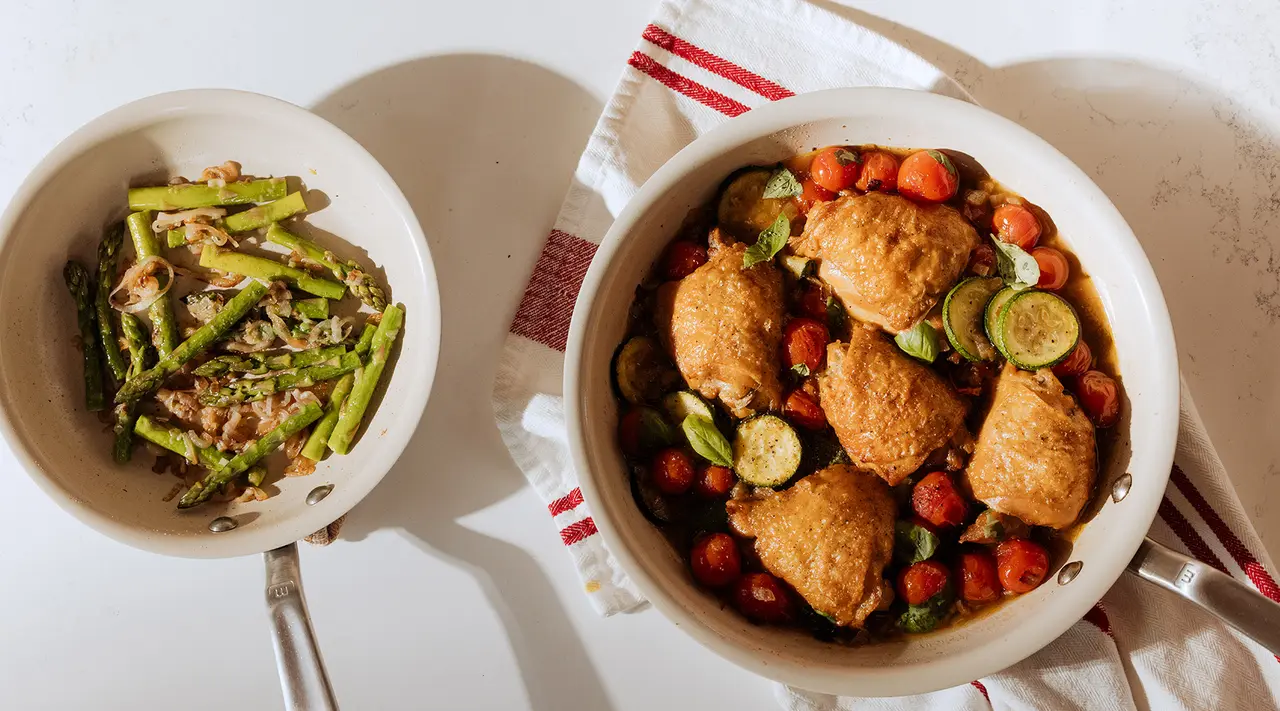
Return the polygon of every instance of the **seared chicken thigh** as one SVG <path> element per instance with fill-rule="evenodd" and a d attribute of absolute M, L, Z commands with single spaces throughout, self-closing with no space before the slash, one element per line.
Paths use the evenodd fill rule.
<path fill-rule="evenodd" d="M 762 497 L 728 501 L 726 505 L 733 528 L 742 535 L 755 538 L 755 549 L 765 569 L 789 583 L 816 610 L 832 618 L 838 625 L 858 627 L 882 602 L 883 570 L 893 554 L 896 507 L 888 487 L 877 478 L 846 465 L 837 465 L 814 473 L 781 492 L 766 492 Z"/>
<path fill-rule="evenodd" d="M 1027 372 L 1007 364 L 996 385 L 992 406 L 981 428 L 974 453 L 964 476 L 974 497 L 998 512 L 1015 516 L 1030 524 L 1062 529 L 1072 525 L 1089 499 L 1097 474 L 1095 430 L 1090 420 L 1049 369 Z"/>
<path fill-rule="evenodd" d="M 818 376 L 821 407 L 855 466 L 876 473 L 891 485 L 895 485 L 920 467 L 936 451 L 954 442 L 963 442 L 969 438 L 963 424 L 967 406 L 946 381 L 928 367 L 906 355 L 884 336 L 868 327 L 855 325 L 851 330 L 849 343 L 831 343 L 827 351 L 827 369 Z"/>
<path fill-rule="evenodd" d="M 894 333 L 906 330 L 919 321 L 958 280 L 979 240 L 977 233 L 961 214 L 946 205 L 920 205 L 900 196 L 874 192 L 818 203 L 809 213 L 803 233 L 791 239 L 792 249 L 799 255 L 819 260 L 819 275 L 836 293 L 852 316 Z"/>
<path fill-rule="evenodd" d="M 658 294 L 655 320 L 665 344 L 688 385 L 710 400 L 719 399 L 731 416 L 743 418 L 759 412 L 778 409 L 781 405 L 780 346 L 783 329 L 783 278 L 771 260 L 743 269 L 746 244 L 730 242 L 717 228 L 710 236 L 709 261 L 681 280 L 663 285 Z"/>

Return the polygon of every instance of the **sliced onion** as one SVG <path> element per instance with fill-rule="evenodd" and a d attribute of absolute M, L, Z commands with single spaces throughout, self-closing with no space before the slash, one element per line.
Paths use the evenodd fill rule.
<path fill-rule="evenodd" d="M 291 338 L 291 334 L 287 326 L 282 317 L 275 313 L 273 309 L 267 308 L 265 312 L 277 337 L 286 342 Z"/>
<path fill-rule="evenodd" d="M 169 213 L 159 212 L 152 224 L 152 232 L 162 232 L 184 224 L 190 223 L 200 219 L 207 219 L 211 221 L 226 216 L 226 209 L 217 207 L 204 207 Z"/>
<path fill-rule="evenodd" d="M 116 287 L 110 293 L 108 299 L 109 303 L 115 310 L 131 313 L 137 313 L 143 311 L 168 292 L 175 282 L 175 270 L 172 264 L 161 257 L 153 255 L 141 260 L 127 270 Z M 154 293 L 141 297 L 137 301 L 133 300 L 135 296 L 133 283 L 138 280 L 140 276 L 148 273 L 151 266 L 158 263 L 164 267 L 168 276 L 164 285 L 157 288 Z M 118 304 L 115 299 L 115 294 L 123 290 L 129 294 L 131 301 L 124 304 Z"/>
<path fill-rule="evenodd" d="M 208 242 L 220 247 L 224 246 L 229 243 L 234 247 L 238 247 L 238 242 L 224 231 L 211 225 L 200 222 L 191 222 L 186 224 L 184 230 L 185 234 L 184 239 L 189 244 Z"/>

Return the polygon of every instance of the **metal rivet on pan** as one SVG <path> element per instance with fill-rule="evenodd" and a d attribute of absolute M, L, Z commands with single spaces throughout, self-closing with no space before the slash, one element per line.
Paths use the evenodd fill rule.
<path fill-rule="evenodd" d="M 227 516 L 222 516 L 214 519 L 208 524 L 208 529 L 215 533 L 220 533 L 229 531 L 235 529 L 238 525 L 237 521 Z"/>
<path fill-rule="evenodd" d="M 330 494 L 334 487 L 332 484 L 325 484 L 315 488 L 306 496 L 305 501 L 308 505 L 316 505 Z"/>
<path fill-rule="evenodd" d="M 1058 573 L 1057 580 L 1060 585 L 1066 585 L 1073 581 L 1078 575 L 1082 569 L 1083 565 L 1083 561 L 1072 561 L 1063 566 Z"/>
<path fill-rule="evenodd" d="M 1112 488 L 1111 497 L 1114 502 L 1118 503 L 1124 499 L 1130 491 L 1132 484 L 1132 475 L 1127 472 L 1117 479 Z"/>

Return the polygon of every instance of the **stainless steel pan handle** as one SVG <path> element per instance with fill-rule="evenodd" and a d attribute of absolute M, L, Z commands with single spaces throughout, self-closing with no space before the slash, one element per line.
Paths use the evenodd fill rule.
<path fill-rule="evenodd" d="M 296 542 L 264 553 L 267 580 L 266 599 L 272 627 L 272 637 L 286 708 L 295 711 L 337 711 L 338 706 L 326 672 L 311 624 L 302 589 L 298 552 Z"/>
<path fill-rule="evenodd" d="M 1143 579 L 1173 592 L 1212 613 L 1274 654 L 1280 655 L 1280 605 L 1263 596 L 1247 585 L 1197 560 L 1185 556 L 1146 537 L 1127 569 Z"/>

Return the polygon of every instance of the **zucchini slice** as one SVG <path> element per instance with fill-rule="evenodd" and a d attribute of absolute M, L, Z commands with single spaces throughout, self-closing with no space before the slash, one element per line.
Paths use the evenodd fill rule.
<path fill-rule="evenodd" d="M 708 403 L 696 393 L 690 390 L 684 390 L 667 394 L 661 402 L 671 422 L 682 424 L 689 415 L 697 415 L 715 421 L 715 412 Z"/>
<path fill-rule="evenodd" d="M 1065 359 L 1075 347 L 1080 337 L 1080 323 L 1071 305 L 1056 294 L 1046 291 L 1026 290 L 1012 297 L 1001 311 L 998 320 L 998 327 L 1008 359 L 1017 367 L 1027 370 L 1049 367 Z"/>
<path fill-rule="evenodd" d="M 1016 290 L 1006 286 L 994 294 L 985 306 L 984 315 L 984 327 L 990 343 L 1007 359 L 1008 355 L 1005 351 L 998 327 L 998 319 L 1001 311 L 1011 298 L 1017 294 Z"/>
<path fill-rule="evenodd" d="M 798 470 L 802 457 L 802 447 L 800 439 L 795 430 L 780 417 L 765 414 L 749 419 L 738 425 L 734 441 L 732 445 L 734 469 L 741 479 L 752 485 L 766 487 L 776 487 L 785 484 Z"/>
<path fill-rule="evenodd" d="M 767 168 L 753 168 L 742 171 L 732 178 L 723 190 L 718 203 L 717 216 L 719 225 L 737 236 L 753 243 L 760 233 L 770 227 L 781 213 L 785 212 L 792 221 L 799 213 L 791 199 L 771 198 L 767 199 L 763 197 L 766 186 L 774 170 Z"/>
<path fill-rule="evenodd" d="M 995 277 L 971 277 L 958 283 L 946 296 L 943 307 L 943 320 L 945 333 L 953 348 L 967 360 L 977 362 L 994 360 L 997 352 L 986 335 L 984 325 L 984 312 L 993 295 L 1003 288 L 1003 280 Z"/>
<path fill-rule="evenodd" d="M 679 376 L 663 351 L 653 339 L 643 336 L 637 336 L 623 344 L 615 357 L 614 366 L 615 383 L 621 395 L 630 403 L 639 404 L 655 401 L 679 382 Z"/>

